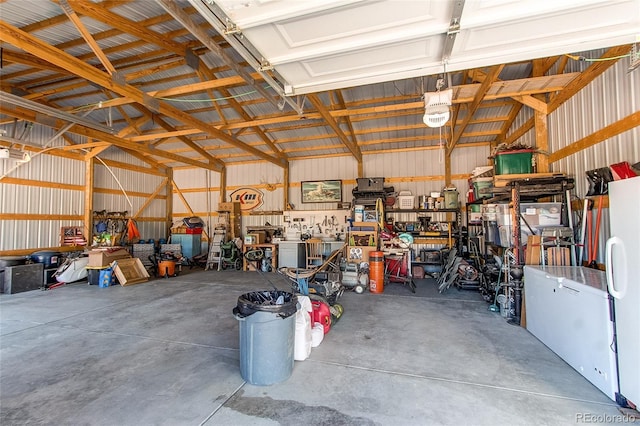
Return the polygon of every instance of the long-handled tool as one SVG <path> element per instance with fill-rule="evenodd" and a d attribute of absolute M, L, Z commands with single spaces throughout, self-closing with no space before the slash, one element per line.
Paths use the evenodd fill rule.
<path fill-rule="evenodd" d="M 595 227 L 595 233 L 593 237 L 593 244 L 590 248 L 588 267 L 597 269 L 597 264 L 596 259 L 597 255 L 600 227 L 602 211 L 603 200 L 603 196 L 600 194 L 598 201 L 596 220 Z"/>
<path fill-rule="evenodd" d="M 578 260 L 576 264 L 578 266 L 582 266 L 585 249 L 586 238 L 587 224 L 590 214 L 589 209 L 591 200 L 585 199 L 584 201 L 582 219 L 580 239 L 581 238 L 579 245 L 579 251 Z"/>

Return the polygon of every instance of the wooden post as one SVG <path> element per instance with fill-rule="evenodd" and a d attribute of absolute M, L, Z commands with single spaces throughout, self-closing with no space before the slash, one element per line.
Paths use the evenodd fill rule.
<path fill-rule="evenodd" d="M 168 167 L 167 172 L 166 195 L 166 218 L 167 224 L 166 235 L 169 236 L 173 221 L 173 169 Z"/>
<path fill-rule="evenodd" d="M 219 203 L 225 202 L 226 201 L 226 197 L 227 175 L 227 171 L 226 167 L 220 172 L 219 199 Z"/>
<path fill-rule="evenodd" d="M 451 152 L 447 150 L 445 150 L 445 186 L 447 186 L 451 184 L 452 177 L 451 172 Z"/>
<path fill-rule="evenodd" d="M 548 137 L 547 114 L 538 111 L 534 111 L 535 135 L 537 148 L 540 152 L 537 157 L 537 173 L 544 173 L 549 172 L 549 150 Z"/>
<path fill-rule="evenodd" d="M 91 157 L 85 160 L 85 180 L 84 203 L 83 233 L 86 237 L 88 246 L 92 246 L 93 236 L 93 198 L 94 176 L 94 157 Z"/>
<path fill-rule="evenodd" d="M 283 206 L 282 210 L 286 212 L 289 201 L 289 192 L 290 180 L 289 182 L 290 177 L 289 173 L 290 171 L 289 162 L 287 161 L 286 165 L 283 169 Z"/>

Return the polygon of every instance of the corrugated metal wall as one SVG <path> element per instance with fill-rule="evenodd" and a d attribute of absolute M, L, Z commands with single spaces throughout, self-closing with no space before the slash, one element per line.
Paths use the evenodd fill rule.
<path fill-rule="evenodd" d="M 628 72 L 628 60 L 624 59 L 619 61 L 548 116 L 548 133 L 550 152 L 556 152 L 640 110 L 640 71 Z M 575 178 L 575 193 L 578 198 L 585 198 L 589 187 L 585 171 L 608 166 L 623 161 L 633 164 L 640 161 L 640 126 L 613 137 L 552 163 L 550 167 L 552 171 L 563 172 Z M 604 259 L 604 243 L 609 236 L 608 211 L 604 211 L 600 230 L 597 260 L 601 264 Z M 530 108 L 523 108 L 510 130 L 515 131 L 532 116 Z M 533 128 L 517 141 L 535 146 L 535 133 Z M 594 209 L 592 222 L 595 222 L 596 213 Z"/>
<path fill-rule="evenodd" d="M 628 60 L 621 60 L 550 115 L 549 120 L 549 143 L 553 153 L 595 132 L 640 110 L 640 71 L 628 72 Z M 640 126 L 619 135 L 604 141 L 552 164 L 552 170 L 562 171 L 574 175 L 576 180 L 576 193 L 580 198 L 586 194 L 588 187 L 585 171 L 625 161 L 633 164 L 640 161 Z"/>
<path fill-rule="evenodd" d="M 207 229 L 212 229 L 219 220 L 216 213 L 219 197 L 220 177 L 220 173 L 200 169 L 189 168 L 185 169 L 176 169 L 173 173 L 173 180 L 175 184 L 173 199 L 173 221 L 175 225 L 184 218 L 192 216 L 189 209 L 203 220 L 207 226 Z M 184 202 L 180 196 L 180 193 L 185 200 Z"/>
<path fill-rule="evenodd" d="M 137 224 L 142 240 L 167 238 L 166 207 L 166 200 L 162 198 L 153 199 L 140 213 L 141 208 L 146 202 L 149 196 L 153 194 L 164 181 L 164 177 L 138 171 L 108 166 L 96 159 L 94 169 L 94 190 L 93 211 L 107 210 L 109 212 L 120 212 L 127 211 L 130 217 L 139 213 Z M 106 163 L 110 160 L 117 161 L 142 167 L 149 167 L 138 159 L 120 150 L 108 150 L 99 157 Z M 166 189 L 164 184 L 158 193 L 160 197 L 166 197 Z"/>
<path fill-rule="evenodd" d="M 409 190 L 414 196 L 428 194 L 433 191 L 441 191 L 444 186 L 444 154 L 439 150 L 421 150 L 384 154 L 366 155 L 363 160 L 364 177 L 386 177 L 385 186 L 393 186 L 396 191 Z M 268 222 L 272 225 L 282 225 L 281 215 L 260 214 L 260 212 L 282 211 L 283 207 L 283 169 L 270 163 L 251 163 L 239 165 L 230 165 L 227 169 L 227 199 L 234 190 L 244 187 L 249 187 L 261 191 L 263 195 L 263 204 L 253 212 L 243 214 L 243 228 L 250 226 L 261 226 Z M 342 180 L 342 201 L 352 202 L 352 191 L 357 183 L 357 162 L 353 157 L 342 156 L 337 157 L 290 161 L 290 187 L 289 200 L 296 210 L 320 210 L 337 207 L 335 203 L 302 203 L 300 182 L 323 180 Z M 207 172 L 190 168 L 174 170 L 174 180 L 193 211 L 207 221 L 209 205 L 212 212 L 217 210 L 219 194 L 219 173 L 210 172 L 208 187 L 212 190 L 207 191 Z M 460 199 L 464 204 L 468 187 L 467 177 L 475 167 L 488 164 L 489 145 L 472 147 L 462 147 L 454 150 L 452 157 L 452 183 L 460 192 Z M 186 207 L 178 195 L 174 193 L 174 221 L 188 215 Z M 217 223 L 217 213 L 212 213 L 211 223 Z M 275 189 L 271 192 L 266 185 L 275 185 Z M 462 175 L 464 179 L 454 179 Z"/>
<path fill-rule="evenodd" d="M 628 60 L 621 60 L 551 114 L 549 121 L 549 142 L 552 152 L 557 151 L 587 136 L 640 110 L 640 71 L 628 72 Z M 640 162 L 640 126 L 601 142 L 552 164 L 552 170 L 561 171 L 574 176 L 576 185 L 575 193 L 581 198 L 585 196 L 589 188 L 586 171 L 626 161 L 632 164 Z M 599 263 L 604 263 L 606 241 L 610 236 L 607 210 L 604 210 L 600 229 L 598 253 L 596 258 Z M 592 221 L 594 224 L 596 213 L 594 209 Z"/>
<path fill-rule="evenodd" d="M 65 186 L 84 186 L 84 162 L 47 155 L 32 155 L 31 161 L 23 163 L 6 177 L 31 181 L 26 185 L 0 183 L 0 199 L 1 213 L 19 215 L 25 219 L 16 220 L 12 219 L 0 220 L 0 251 L 44 247 L 60 246 L 60 229 L 64 226 L 82 226 L 82 216 L 84 212 L 84 189 L 65 188 Z M 16 136 L 23 136 L 22 140 L 30 144 L 36 141 L 50 142 L 54 145 L 61 144 L 58 140 L 50 141 L 55 133 L 49 128 L 35 125 L 30 127 L 17 129 Z M 18 163 L 14 160 L 1 160 L 0 165 L 0 175 L 7 173 Z M 6 126 L 7 133 L 12 134 L 13 126 Z M 51 183 L 61 184 L 62 188 L 52 188 Z M 66 216 L 66 219 L 52 218 L 50 216 Z M 37 182 L 43 182 L 42 187 Z"/>
<path fill-rule="evenodd" d="M 352 198 L 352 191 L 355 185 L 355 181 L 358 171 L 357 162 L 352 156 L 343 156 L 320 159 L 322 158 L 295 161 L 290 164 L 290 186 L 289 201 L 294 205 L 296 210 L 311 210 L 334 209 L 338 206 L 334 203 L 301 203 L 302 194 L 300 182 L 307 181 L 332 180 L 342 180 L 342 200 L 345 202 L 350 202 Z M 366 165 L 364 165 L 365 176 L 373 177 L 378 175 L 369 174 Z"/>
<path fill-rule="evenodd" d="M 21 184 L 0 182 L 0 197 L 1 213 L 19 215 L 25 218 L 0 220 L 0 251 L 16 250 L 59 246 L 61 226 L 83 226 L 84 203 L 85 161 L 43 154 L 33 155 L 31 160 L 11 172 L 7 177 L 24 180 Z M 162 181 L 163 177 L 110 166 L 111 173 L 98 159 L 95 163 L 93 210 L 98 211 L 104 210 L 111 212 L 129 211 L 130 216 L 138 212 L 147 199 Z M 166 236 L 166 221 L 148 221 L 144 218 L 165 218 L 167 205 L 163 199 L 156 199 L 149 204 L 142 213 L 138 225 L 144 239 L 152 238 L 157 239 Z M 23 139 L 26 143 L 54 146 L 67 144 L 60 138 L 51 141 L 55 133 L 51 128 L 35 125 L 26 130 Z M 107 150 L 99 156 L 105 161 L 112 160 L 142 166 L 141 161 L 119 150 Z M 13 160 L 2 160 L 0 164 L 0 175 L 4 175 L 17 163 Z M 8 134 L 12 133 L 13 126 L 5 126 Z M 51 183 L 61 184 L 59 188 L 52 188 Z M 159 195 L 166 194 L 163 188 Z M 128 194 L 129 202 L 124 194 Z M 21 130 L 17 135 L 23 135 Z"/>

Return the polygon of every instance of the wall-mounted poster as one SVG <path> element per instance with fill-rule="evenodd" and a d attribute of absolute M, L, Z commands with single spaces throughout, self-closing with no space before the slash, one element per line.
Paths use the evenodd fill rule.
<path fill-rule="evenodd" d="M 302 203 L 342 202 L 342 185 L 341 180 L 325 180 L 323 181 L 306 181 L 301 183 L 302 197 Z"/>

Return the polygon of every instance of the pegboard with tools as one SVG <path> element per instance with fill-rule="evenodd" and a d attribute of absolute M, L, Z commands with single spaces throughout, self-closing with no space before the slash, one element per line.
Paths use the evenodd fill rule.
<path fill-rule="evenodd" d="M 287 240 L 299 240 L 305 235 L 311 238 L 321 238 L 327 240 L 344 239 L 349 226 L 348 220 L 349 216 L 345 214 L 345 210 L 324 210 L 320 211 L 288 211 L 283 214 L 283 227 Z"/>

